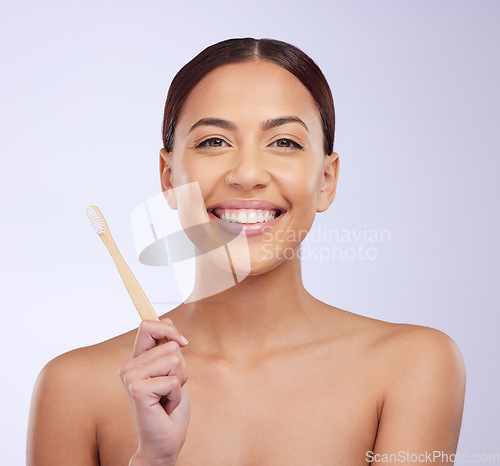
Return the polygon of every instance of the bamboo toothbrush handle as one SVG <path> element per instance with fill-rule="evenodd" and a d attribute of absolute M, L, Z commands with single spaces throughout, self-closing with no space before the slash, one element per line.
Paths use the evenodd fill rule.
<path fill-rule="evenodd" d="M 159 321 L 158 317 L 150 303 L 147 297 L 121 255 L 113 239 L 103 215 L 96 206 L 89 206 L 87 209 L 87 215 L 93 227 L 105 245 L 113 260 L 118 270 L 124 284 L 142 320 L 148 320 Z M 168 338 L 157 340 L 157 345 L 169 342 Z"/>
<path fill-rule="evenodd" d="M 159 318 L 151 305 L 147 297 L 120 253 L 110 234 L 103 234 L 101 238 L 108 250 L 116 266 L 128 292 L 142 320 L 150 320 L 159 321 Z"/>

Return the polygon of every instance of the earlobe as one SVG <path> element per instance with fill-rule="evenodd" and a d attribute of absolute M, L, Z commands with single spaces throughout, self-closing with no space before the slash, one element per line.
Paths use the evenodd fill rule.
<path fill-rule="evenodd" d="M 177 201 L 175 195 L 174 188 L 171 188 L 164 192 L 164 197 L 165 195 L 168 204 L 171 209 L 176 210 L 178 209 L 177 205 Z"/>
<path fill-rule="evenodd" d="M 171 154 L 164 148 L 160 150 L 160 173 L 161 187 L 163 194 L 167 201 L 169 207 L 175 210 L 177 209 L 177 203 L 174 192 L 172 180 L 171 159 Z"/>
<path fill-rule="evenodd" d="M 331 152 L 333 153 L 326 157 L 323 176 L 323 184 L 319 193 L 316 212 L 321 212 L 326 211 L 333 201 L 335 197 L 338 178 L 339 170 L 339 155 L 335 152 Z"/>

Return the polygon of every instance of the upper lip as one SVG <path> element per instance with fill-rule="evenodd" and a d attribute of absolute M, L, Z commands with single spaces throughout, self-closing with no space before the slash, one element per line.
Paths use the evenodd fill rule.
<path fill-rule="evenodd" d="M 228 199 L 217 203 L 207 208 L 208 211 L 212 211 L 216 208 L 229 209 L 246 209 L 269 210 L 278 210 L 282 212 L 287 211 L 284 207 L 272 202 L 261 199 L 250 199 L 234 198 L 232 199 Z"/>

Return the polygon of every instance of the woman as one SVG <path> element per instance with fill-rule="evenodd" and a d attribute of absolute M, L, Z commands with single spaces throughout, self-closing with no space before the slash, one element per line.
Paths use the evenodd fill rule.
<path fill-rule="evenodd" d="M 387 323 L 352 314 L 319 301 L 306 292 L 301 281 L 299 247 L 317 212 L 325 211 L 334 199 L 339 169 L 338 153 L 333 152 L 334 128 L 333 99 L 323 74 L 310 58 L 293 46 L 273 40 L 233 39 L 208 47 L 183 68 L 173 80 L 166 102 L 160 169 L 162 189 L 174 209 L 182 202 L 175 189 L 197 182 L 210 222 L 223 230 L 236 223 L 244 230 L 250 266 L 246 278 L 213 295 L 205 291 L 218 266 L 198 256 L 194 295 L 158 322 L 143 322 L 138 329 L 100 344 L 68 353 L 48 363 L 38 379 L 33 398 L 28 441 L 28 464 L 116 465 L 120 464 L 263 465 L 271 464 L 350 465 L 427 462 L 430 454 L 435 464 L 444 464 L 457 447 L 464 396 L 464 370 L 461 355 L 453 342 L 441 332 L 423 327 Z M 243 268 L 241 250 L 232 255 L 234 275 Z M 165 337 L 172 341 L 156 345 Z"/>

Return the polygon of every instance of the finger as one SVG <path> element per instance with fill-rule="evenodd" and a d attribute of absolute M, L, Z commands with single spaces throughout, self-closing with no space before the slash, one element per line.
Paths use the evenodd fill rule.
<path fill-rule="evenodd" d="M 171 384 L 172 389 L 167 396 L 163 397 L 164 401 L 166 398 L 166 403 L 164 403 L 164 408 L 167 414 L 170 415 L 180 403 L 182 398 L 182 392 L 181 388 L 182 388 L 180 380 L 172 377 Z"/>
<path fill-rule="evenodd" d="M 138 407 L 140 406 L 149 407 L 161 401 L 166 400 L 166 402 L 162 403 L 167 414 L 170 415 L 179 404 L 181 400 L 181 384 L 178 378 L 173 376 L 164 376 L 148 379 L 136 380 L 131 386 L 129 392 L 135 406 Z"/>
<path fill-rule="evenodd" d="M 170 356 L 174 356 L 180 360 L 180 361 L 184 362 L 184 357 L 182 351 L 177 342 L 172 340 L 168 342 L 163 345 L 154 347 L 147 351 L 131 359 L 134 361 L 132 367 L 137 367 L 141 365 L 146 364 L 157 359 L 166 361 L 166 358 L 170 358 Z"/>
<path fill-rule="evenodd" d="M 175 375 L 179 377 L 183 384 L 188 380 L 188 371 L 184 357 L 178 343 L 174 341 L 170 341 L 164 345 L 155 347 L 138 356 L 131 358 L 123 363 L 119 370 L 119 374 L 122 380 L 125 385 L 130 382 L 138 378 L 144 378 L 169 375 Z"/>
<path fill-rule="evenodd" d="M 139 357 L 130 360 L 131 364 L 122 371 L 122 379 L 125 385 L 136 379 L 144 379 L 163 376 L 173 375 L 179 378 L 184 385 L 188 378 L 187 368 L 179 348 L 177 351 L 164 354 L 164 351 L 160 352 L 154 348 Z M 149 354 L 155 352 L 160 353 L 160 357 L 153 357 Z M 174 344 L 178 345 L 174 342 L 169 342 L 168 345 Z M 163 350 L 162 346 L 157 348 Z"/>
<path fill-rule="evenodd" d="M 139 327 L 132 356 L 133 358 L 157 346 L 157 341 L 167 338 L 168 340 L 177 342 L 181 346 L 187 346 L 187 341 L 175 327 L 170 319 L 163 319 L 159 322 L 146 320 L 142 321 Z"/>

